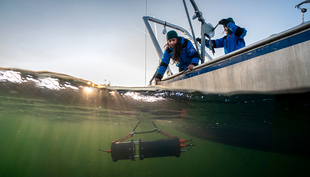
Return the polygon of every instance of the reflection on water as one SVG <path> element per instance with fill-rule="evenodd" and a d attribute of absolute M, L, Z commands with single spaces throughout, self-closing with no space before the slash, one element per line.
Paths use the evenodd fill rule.
<path fill-rule="evenodd" d="M 309 163 L 310 114 L 309 110 L 310 104 L 309 93 L 284 95 L 211 95 L 199 93 L 164 91 L 137 91 L 129 90 L 113 91 L 87 81 L 63 75 L 51 73 L 38 73 L 27 71 L 0 70 L 0 176 L 135 176 L 256 176 L 309 176 Z M 181 154 L 179 158 L 173 157 L 151 158 L 138 161 L 125 160 L 113 162 L 110 154 L 99 152 L 98 149 L 111 149 L 111 142 L 124 136 L 131 132 L 138 120 L 142 120 L 136 131 L 148 131 L 154 128 L 152 121 L 163 131 L 183 139 L 192 139 L 196 145 L 192 150 Z M 157 133 L 134 135 L 133 139 L 139 139 L 150 140 L 167 138 Z"/>

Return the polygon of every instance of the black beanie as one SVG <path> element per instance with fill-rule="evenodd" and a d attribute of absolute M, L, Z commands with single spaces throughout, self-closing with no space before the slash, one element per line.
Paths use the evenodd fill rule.
<path fill-rule="evenodd" d="M 174 38 L 178 38 L 178 33 L 177 35 L 176 31 L 172 30 L 168 32 L 166 36 L 167 41 L 170 39 Z"/>

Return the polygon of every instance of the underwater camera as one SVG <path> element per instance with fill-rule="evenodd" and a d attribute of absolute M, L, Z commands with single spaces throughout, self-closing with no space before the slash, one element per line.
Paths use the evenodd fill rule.
<path fill-rule="evenodd" d="M 112 141 L 111 150 L 106 151 L 99 149 L 99 151 L 110 153 L 113 161 L 116 162 L 119 160 L 123 160 L 130 159 L 134 161 L 138 158 L 141 160 L 145 159 L 143 158 L 161 157 L 171 156 L 180 157 L 181 152 L 186 152 L 192 148 L 192 146 L 195 146 L 191 140 L 186 140 L 177 138 L 179 137 L 172 136 L 162 131 L 157 128 L 154 122 L 152 122 L 155 127 L 153 131 L 141 132 L 135 132 L 135 129 L 139 126 L 140 120 L 131 133 L 118 140 Z M 145 141 L 141 139 L 137 141 L 133 140 L 125 142 L 123 141 L 131 137 L 135 134 L 140 134 L 151 133 L 156 132 L 162 134 L 170 139 L 149 140 Z M 187 149 L 181 149 L 181 148 L 190 147 Z"/>

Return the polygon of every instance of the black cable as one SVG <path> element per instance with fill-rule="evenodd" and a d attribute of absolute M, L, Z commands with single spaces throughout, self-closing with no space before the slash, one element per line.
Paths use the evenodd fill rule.
<path fill-rule="evenodd" d="M 135 127 L 132 132 L 134 132 L 137 127 L 140 123 L 140 119 Z"/>
<path fill-rule="evenodd" d="M 158 129 L 154 122 L 152 122 L 155 128 Z"/>
<path fill-rule="evenodd" d="M 141 132 L 135 132 L 135 134 L 139 134 L 150 133 L 157 132 L 157 130 L 152 130 L 154 131 Z"/>

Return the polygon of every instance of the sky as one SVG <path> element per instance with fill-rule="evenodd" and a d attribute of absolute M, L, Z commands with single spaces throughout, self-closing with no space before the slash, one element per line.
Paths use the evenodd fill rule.
<path fill-rule="evenodd" d="M 182 0 L 26 0 L 0 0 L 0 67 L 7 68 L 15 68 L 36 71 L 47 71 L 66 74 L 101 84 L 109 83 L 114 86 L 143 86 L 148 84 L 156 69 L 159 64 L 159 59 L 151 40 L 146 31 L 142 17 L 146 15 L 183 27 L 191 33 Z M 214 26 L 223 18 L 232 17 L 238 26 L 246 28 L 248 32 L 245 38 L 247 46 L 269 37 L 270 35 L 279 33 L 301 24 L 302 20 L 302 13 L 294 7 L 304 0 L 253 0 L 249 1 L 241 0 L 223 0 L 219 1 L 195 0 L 206 21 Z M 162 32 L 163 26 L 156 25 L 157 36 L 162 49 L 165 44 L 165 36 Z M 192 21 L 196 37 L 200 34 L 200 23 L 197 19 Z M 219 26 L 215 31 L 215 35 L 212 39 L 224 37 L 223 27 Z M 208 54 L 215 58 L 224 55 L 223 49 L 216 49 L 214 57 L 207 48 Z M 189 0 L 186 1 L 190 16 L 195 14 Z M 304 14 L 305 21 L 310 21 L 310 11 Z M 310 10 L 310 3 L 300 6 Z M 173 72 L 178 72 L 174 64 L 171 68 Z M 151 25 L 155 31 L 154 24 Z M 178 32 L 179 36 L 183 34 Z"/>

